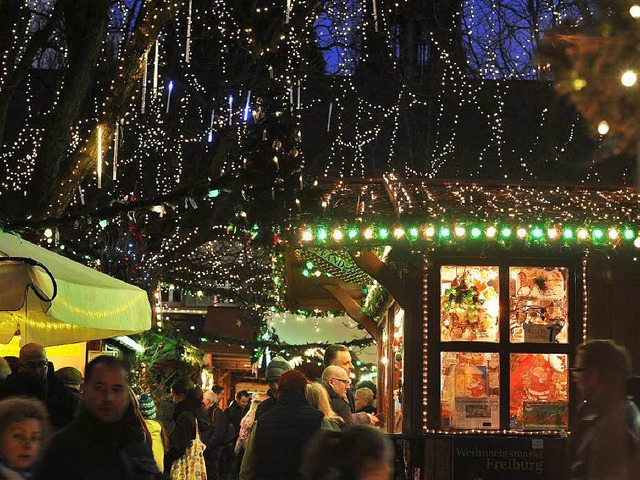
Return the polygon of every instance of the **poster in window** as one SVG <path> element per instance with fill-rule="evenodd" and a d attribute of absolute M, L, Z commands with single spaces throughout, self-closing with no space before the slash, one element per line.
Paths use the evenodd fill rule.
<path fill-rule="evenodd" d="M 484 364 L 479 366 L 473 365 L 457 365 L 455 368 L 455 393 L 456 397 L 466 397 L 473 398 L 486 397 L 488 384 L 487 373 L 487 368 Z"/>
<path fill-rule="evenodd" d="M 510 354 L 510 428 L 519 429 L 525 428 L 523 417 L 525 405 L 535 405 L 540 413 L 541 404 L 554 404 L 567 403 L 568 399 L 568 379 L 567 354 Z M 556 416 L 557 423 L 554 428 L 549 425 L 548 429 L 558 429 L 567 428 L 566 416 Z"/>
<path fill-rule="evenodd" d="M 444 428 L 499 428 L 499 396 L 500 392 L 499 377 L 499 353 L 453 352 L 443 352 L 441 356 L 442 366 L 442 375 L 441 406 L 442 424 Z"/>
<path fill-rule="evenodd" d="M 568 343 L 568 267 L 519 267 L 515 266 L 509 268 L 510 278 L 509 286 L 510 306 L 510 338 L 513 343 Z"/>

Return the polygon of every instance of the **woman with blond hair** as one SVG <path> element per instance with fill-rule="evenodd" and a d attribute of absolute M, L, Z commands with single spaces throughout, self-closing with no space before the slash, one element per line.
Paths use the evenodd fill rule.
<path fill-rule="evenodd" d="M 320 411 L 324 414 L 324 418 L 322 422 L 322 430 L 328 430 L 338 431 L 345 427 L 344 420 L 334 411 L 331 405 L 329 396 L 324 386 L 317 382 L 307 384 L 305 394 L 306 398 L 310 405 Z"/>

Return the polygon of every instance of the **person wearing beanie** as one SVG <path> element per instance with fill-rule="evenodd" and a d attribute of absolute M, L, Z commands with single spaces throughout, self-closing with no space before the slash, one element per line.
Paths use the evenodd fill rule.
<path fill-rule="evenodd" d="M 265 479 L 299 478 L 303 452 L 307 444 L 316 432 L 320 431 L 324 414 L 308 404 L 305 394 L 306 387 L 309 382 L 302 372 L 291 370 L 282 373 L 277 383 L 278 393 L 276 404 L 256 421 L 255 426 L 248 439 L 240 471 L 240 479 L 247 480 L 256 478 Z"/>
<path fill-rule="evenodd" d="M 140 411 L 144 419 L 151 436 L 153 457 L 161 473 L 164 469 L 164 454 L 168 447 L 168 436 L 163 426 L 156 418 L 156 406 L 154 401 L 150 395 L 145 392 L 140 395 L 138 399 Z"/>
<path fill-rule="evenodd" d="M 282 374 L 292 370 L 290 365 L 282 356 L 276 356 L 269 363 L 266 368 L 265 377 L 269 387 L 267 394 L 268 398 L 259 405 L 254 416 L 256 421 L 265 413 L 275 406 L 278 393 L 278 388 L 277 383 Z"/>
<path fill-rule="evenodd" d="M 83 382 L 83 376 L 79 369 L 70 366 L 66 367 L 63 367 L 55 371 L 54 375 L 58 380 L 65 391 L 69 392 L 75 403 L 79 405 L 81 398 L 80 389 Z"/>

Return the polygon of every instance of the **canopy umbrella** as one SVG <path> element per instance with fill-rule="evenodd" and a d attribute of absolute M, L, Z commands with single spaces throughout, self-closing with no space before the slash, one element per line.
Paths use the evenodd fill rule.
<path fill-rule="evenodd" d="M 46 346 L 64 344 L 138 333 L 149 329 L 151 325 L 151 310 L 147 294 L 144 290 L 109 276 L 8 233 L 0 232 L 0 343 L 8 343 L 14 335 L 19 335 L 22 343 L 33 342 Z"/>

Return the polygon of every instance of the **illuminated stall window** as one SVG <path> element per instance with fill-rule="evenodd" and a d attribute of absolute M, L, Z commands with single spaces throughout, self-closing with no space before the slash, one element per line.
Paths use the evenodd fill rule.
<path fill-rule="evenodd" d="M 499 355 L 495 353 L 443 352 L 441 356 L 442 381 L 441 392 L 441 409 L 442 425 L 446 428 L 479 429 L 498 429 L 500 425 L 499 416 L 500 379 L 499 374 Z"/>
<path fill-rule="evenodd" d="M 510 325 L 510 338 L 512 342 L 559 343 L 568 343 L 568 284 L 567 279 L 568 269 L 564 267 L 509 267 Z"/>
<path fill-rule="evenodd" d="M 442 266 L 441 271 L 441 341 L 462 341 L 499 342 L 499 268 L 494 266 Z"/>
<path fill-rule="evenodd" d="M 380 377 L 378 386 L 379 390 L 377 407 L 380 426 L 390 433 L 402 433 L 403 423 L 404 365 L 404 310 L 395 305 L 381 321 L 382 329 L 379 354 L 380 358 L 380 366 L 378 372 Z"/>
<path fill-rule="evenodd" d="M 378 370 L 378 385 L 377 406 L 380 423 L 380 427 L 384 428 L 388 432 L 390 431 L 389 424 L 392 423 L 390 410 L 392 408 L 390 383 L 389 374 L 389 360 L 388 356 L 389 348 L 389 333 L 388 335 L 389 325 L 388 317 L 386 314 L 382 321 L 381 340 L 378 354 L 380 359 Z"/>
<path fill-rule="evenodd" d="M 568 368 L 571 345 L 570 319 L 574 308 L 571 303 L 572 280 L 569 267 L 547 264 L 531 265 L 503 261 L 493 265 L 442 265 L 430 271 L 440 277 L 435 285 L 440 295 L 439 305 L 432 305 L 433 313 L 440 312 L 428 325 L 437 329 L 435 337 L 428 338 L 429 349 L 433 352 L 433 366 L 439 373 L 430 385 L 439 387 L 439 408 L 430 409 L 429 422 L 447 430 L 495 430 L 519 432 L 553 432 L 568 428 Z"/>

